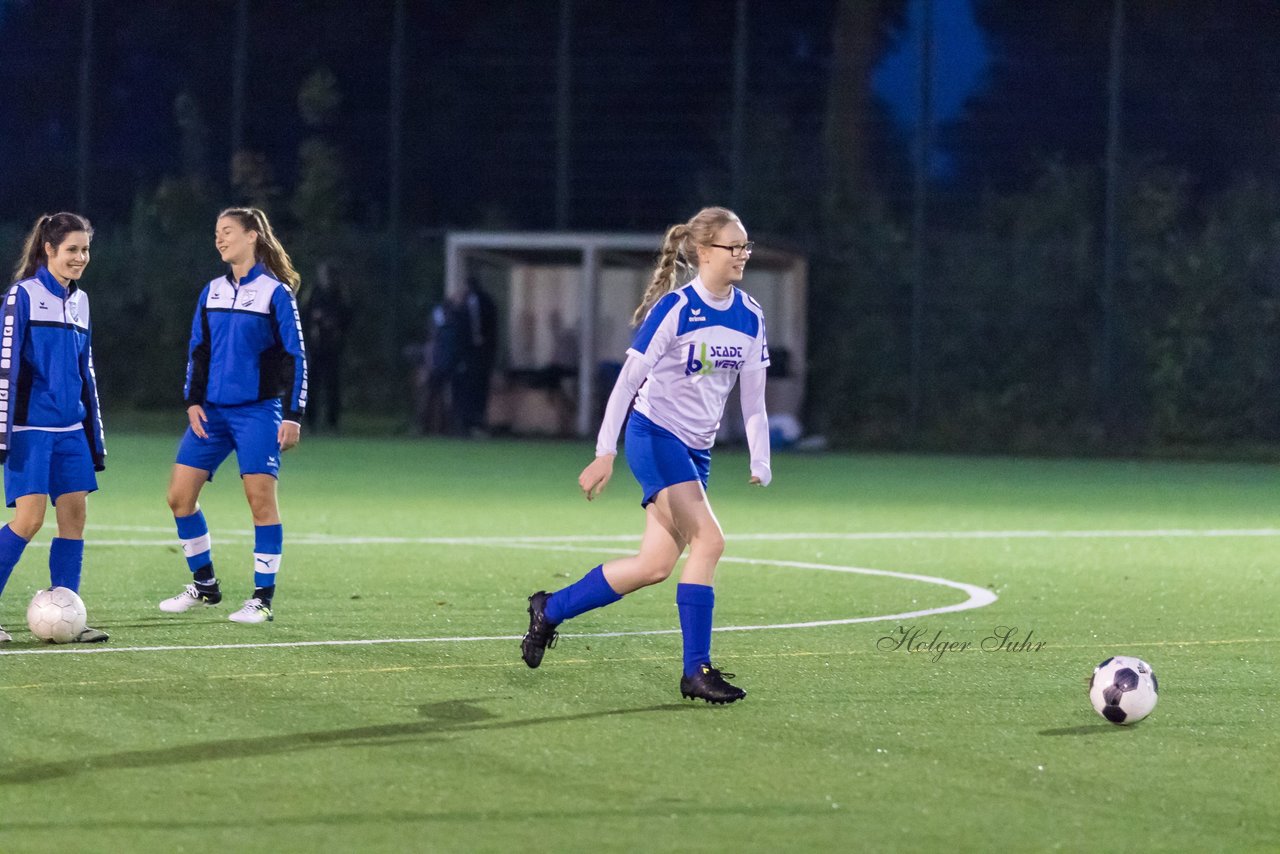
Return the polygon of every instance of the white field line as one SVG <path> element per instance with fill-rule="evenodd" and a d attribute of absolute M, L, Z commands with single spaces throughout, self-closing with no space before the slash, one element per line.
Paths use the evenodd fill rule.
<path fill-rule="evenodd" d="M 720 562 L 819 570 L 878 576 L 945 586 L 965 592 L 969 598 L 957 604 L 894 614 L 827 620 L 758 625 L 716 627 L 717 632 L 802 628 L 910 619 L 983 607 L 997 601 L 997 596 L 985 588 L 931 576 L 847 566 L 790 561 L 741 558 L 726 556 Z M 0 656 L 43 654 L 93 654 L 127 652 L 158 652 L 184 650 L 243 649 L 426 643 L 453 643 L 479 641 L 518 641 L 521 636 L 476 636 L 471 637 L 407 638 L 307 641 L 251 644 L 127 647 L 64 647 L 0 650 Z M 496 541 L 486 538 L 485 542 L 471 544 L 539 550 L 583 552 L 614 552 L 629 553 L 629 550 L 546 543 Z M 644 631 L 587 633 L 572 636 L 581 637 L 621 637 L 678 634 L 678 629 Z"/>
<path fill-rule="evenodd" d="M 1107 538 L 1280 537 L 1280 529 L 1171 529 L 1030 530 L 990 531 L 931 531 L 747 534 L 726 536 L 727 541 L 1018 539 Z M 984 588 L 931 576 L 838 565 L 726 557 L 721 562 L 821 570 L 887 577 L 951 587 L 967 593 L 967 600 L 952 605 L 895 614 L 762 625 L 716 627 L 717 632 L 802 628 L 910 619 L 983 607 L 996 601 L 997 596 Z M 631 550 L 570 545 L 574 543 L 636 542 L 636 535 L 496 537 L 347 537 L 319 534 L 290 535 L 290 545 L 369 545 L 373 544 L 472 545 L 522 549 L 628 554 Z M 280 648 L 318 646 L 341 646 L 519 640 L 519 636 L 475 636 L 469 637 L 402 638 L 309 641 L 274 643 L 135 647 L 60 647 L 29 649 L 0 650 L 0 656 L 40 654 L 84 654 L 194 650 Z M 94 546 L 177 546 L 170 537 L 163 540 L 90 540 Z M 677 634 L 677 629 L 624 632 L 584 633 L 575 637 L 617 637 Z M 95 526 L 100 530 L 113 530 L 169 533 L 167 526 Z M 218 534 L 222 538 L 251 538 L 249 531 L 242 534 Z"/>
<path fill-rule="evenodd" d="M 1020 539 L 1075 539 L 1220 538 L 1280 537 L 1280 528 L 1236 529 L 1206 529 L 1170 528 L 1166 529 L 1014 530 L 844 532 L 794 532 L 726 534 L 726 542 L 778 541 L 957 540 Z M 290 534 L 286 538 L 290 545 L 487 545 L 519 548 L 531 543 L 638 543 L 639 535 L 553 535 L 490 537 L 458 537 L 432 536 L 410 537 L 369 537 L 314 533 Z M 90 536 L 90 546 L 178 546 L 171 527 L 102 525 L 92 526 L 90 530 L 169 533 L 166 539 L 100 539 Z M 252 539 L 253 531 L 215 531 L 215 539 Z M 47 542 L 35 542 L 32 547 L 47 546 Z"/>

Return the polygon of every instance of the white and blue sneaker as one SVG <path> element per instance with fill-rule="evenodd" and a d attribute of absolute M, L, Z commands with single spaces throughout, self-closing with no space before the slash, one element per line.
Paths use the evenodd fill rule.
<path fill-rule="evenodd" d="M 229 615 L 228 619 L 237 623 L 255 624 L 273 621 L 273 614 L 271 608 L 260 599 L 255 597 L 245 601 L 242 607 Z"/>
<path fill-rule="evenodd" d="M 216 588 L 209 592 L 203 592 L 194 584 L 188 584 L 181 593 L 159 603 L 159 610 L 170 613 L 182 613 L 198 605 L 213 606 L 221 603 L 222 595 Z"/>

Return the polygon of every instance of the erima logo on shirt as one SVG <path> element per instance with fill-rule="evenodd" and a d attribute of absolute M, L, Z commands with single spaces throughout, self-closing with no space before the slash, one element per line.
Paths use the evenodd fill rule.
<path fill-rule="evenodd" d="M 701 309 L 690 309 L 690 315 L 689 322 L 705 322 L 708 318 L 701 316 Z"/>

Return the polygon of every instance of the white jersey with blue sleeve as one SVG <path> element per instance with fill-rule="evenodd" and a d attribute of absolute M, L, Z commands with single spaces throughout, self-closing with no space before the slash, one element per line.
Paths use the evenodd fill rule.
<path fill-rule="evenodd" d="M 653 307 L 637 331 L 627 355 L 641 360 L 650 371 L 636 398 L 635 409 L 676 436 L 690 448 L 710 449 L 714 442 L 727 399 L 740 373 L 760 371 L 770 365 L 763 312 L 756 301 L 735 286 L 726 298 L 715 298 L 697 278 L 663 297 Z"/>

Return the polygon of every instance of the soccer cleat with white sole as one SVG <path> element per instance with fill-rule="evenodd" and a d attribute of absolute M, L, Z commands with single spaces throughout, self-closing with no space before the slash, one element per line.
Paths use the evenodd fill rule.
<path fill-rule="evenodd" d="M 0 626 L 0 643 L 11 642 L 13 637 L 8 633 Z"/>
<path fill-rule="evenodd" d="M 270 606 L 265 604 L 259 598 L 252 598 L 245 601 L 243 607 L 229 615 L 228 620 L 240 623 L 255 624 L 273 621 L 273 614 Z"/>
<path fill-rule="evenodd" d="M 219 591 L 203 592 L 194 584 L 188 584 L 182 592 L 178 595 L 162 601 L 159 605 L 160 610 L 169 613 L 183 613 L 198 605 L 213 606 L 221 603 L 222 595 Z"/>

